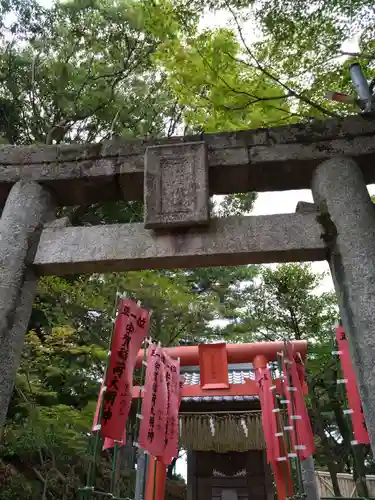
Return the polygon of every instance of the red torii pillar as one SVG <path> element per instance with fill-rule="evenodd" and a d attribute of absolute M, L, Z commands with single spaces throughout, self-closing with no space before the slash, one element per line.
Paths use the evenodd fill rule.
<path fill-rule="evenodd" d="M 145 500 L 164 500 L 166 479 L 166 465 L 161 461 L 152 457 L 149 457 L 148 465 L 147 470 L 147 478 L 145 496 Z"/>

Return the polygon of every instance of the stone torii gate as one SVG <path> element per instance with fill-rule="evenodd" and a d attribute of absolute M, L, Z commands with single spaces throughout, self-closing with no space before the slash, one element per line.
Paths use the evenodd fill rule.
<path fill-rule="evenodd" d="M 0 428 L 4 423 L 36 290 L 38 276 L 43 275 L 119 271 L 152 268 L 170 268 L 322 260 L 328 259 L 340 305 L 342 319 L 347 332 L 373 450 L 375 452 L 375 213 L 365 185 L 375 181 L 375 117 L 357 117 L 274 128 L 149 141 L 139 140 L 128 142 L 117 140 L 98 144 L 31 147 L 4 147 L 0 149 L 0 204 L 3 208 L 0 225 Z M 245 216 L 219 219 L 209 218 L 208 201 L 210 195 L 257 191 L 274 191 L 312 188 L 314 204 L 299 203 L 295 213 L 269 216 Z M 55 206 L 83 205 L 121 199 L 145 201 L 145 224 L 105 225 L 86 227 L 70 227 L 67 220 L 54 220 Z"/>

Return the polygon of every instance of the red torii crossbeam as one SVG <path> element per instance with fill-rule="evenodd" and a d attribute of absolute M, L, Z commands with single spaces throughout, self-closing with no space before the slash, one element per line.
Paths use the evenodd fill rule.
<path fill-rule="evenodd" d="M 261 359 L 262 363 L 277 360 L 277 352 L 282 352 L 284 348 L 284 342 L 261 342 L 257 343 L 233 344 L 221 344 L 221 347 L 225 345 L 227 354 L 227 363 L 233 363 L 256 362 Z M 227 388 L 214 388 L 211 383 L 210 388 L 205 388 L 200 385 L 187 385 L 182 388 L 182 397 L 203 397 L 208 395 L 213 396 L 237 396 L 258 395 L 258 388 L 255 380 L 250 379 L 246 379 L 245 383 L 237 384 L 229 384 Z M 163 349 L 169 356 L 175 359 L 180 358 L 180 366 L 196 366 L 201 364 L 202 358 L 200 355 L 200 346 L 195 345 L 193 346 L 188 346 L 167 348 Z M 303 360 L 307 355 L 307 341 L 300 340 L 291 342 L 294 351 L 299 353 Z M 138 353 L 136 367 L 140 368 L 144 355 L 143 349 Z M 133 389 L 133 399 L 139 398 L 140 388 L 136 385 Z M 221 363 L 220 371 L 227 370 L 227 365 Z M 280 380 L 275 380 L 277 386 Z"/>
<path fill-rule="evenodd" d="M 237 344 L 226 344 L 227 356 L 228 363 L 249 363 L 253 361 L 256 356 L 264 356 L 268 362 L 277 360 L 277 353 L 283 351 L 284 347 L 284 342 L 279 342 L 261 342 Z M 175 359 L 180 358 L 180 366 L 195 366 L 199 365 L 199 345 L 192 346 L 181 346 L 168 348 L 164 348 L 165 353 Z M 299 352 L 303 359 L 307 356 L 307 341 L 299 340 L 291 342 L 295 352 Z M 140 368 L 144 355 L 143 350 L 138 352 L 136 367 Z"/>
<path fill-rule="evenodd" d="M 277 353 L 283 351 L 284 347 L 284 342 L 255 342 L 250 344 L 220 344 L 226 347 L 227 357 L 227 363 L 249 363 L 254 362 L 255 358 L 264 360 L 265 362 L 277 360 Z M 259 391 L 255 380 L 246 379 L 244 384 L 229 384 L 227 388 L 221 387 L 214 388 L 211 383 L 210 388 L 205 388 L 198 384 L 185 386 L 182 389 L 181 397 L 224 396 L 246 396 L 257 395 Z M 175 359 L 180 358 L 180 366 L 194 366 L 201 365 L 202 359 L 201 346 L 195 345 L 193 346 L 175 347 L 171 347 L 163 349 L 168 356 Z M 298 352 L 303 360 L 307 355 L 307 341 L 303 340 L 296 340 L 291 342 L 294 352 Z M 139 368 L 142 363 L 144 354 L 142 349 L 138 354 L 137 358 L 136 367 Z M 133 387 L 133 398 L 139 398 L 139 387 Z M 227 365 L 221 363 L 219 368 L 221 372 L 229 370 Z M 276 385 L 280 382 L 277 380 Z"/>

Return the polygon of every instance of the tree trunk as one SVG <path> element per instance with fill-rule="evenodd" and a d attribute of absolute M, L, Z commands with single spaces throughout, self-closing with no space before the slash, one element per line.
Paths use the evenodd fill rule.
<path fill-rule="evenodd" d="M 345 443 L 348 449 L 351 449 L 351 454 L 353 458 L 353 479 L 355 483 L 358 495 L 359 496 L 368 498 L 369 495 L 367 486 L 363 452 L 361 445 L 352 446 L 351 441 L 352 435 L 351 430 L 342 413 L 342 405 L 336 399 L 332 399 L 332 406 L 339 429 Z"/>
<path fill-rule="evenodd" d="M 337 476 L 337 465 L 331 457 L 333 456 L 331 448 L 324 429 L 324 423 L 323 419 L 321 415 L 319 402 L 314 390 L 314 386 L 311 380 L 311 377 L 308 377 L 308 381 L 309 391 L 311 397 L 311 401 L 312 409 L 316 423 L 316 430 L 321 442 L 326 456 L 326 460 L 327 466 L 330 476 L 335 497 L 340 497 L 342 496 Z"/>
<path fill-rule="evenodd" d="M 331 480 L 334 493 L 335 497 L 342 497 L 339 483 L 337 475 L 337 467 L 335 463 L 331 460 L 327 458 L 326 460 L 328 471 L 330 475 Z"/>
<path fill-rule="evenodd" d="M 368 498 L 369 494 L 366 481 L 366 475 L 364 461 L 363 445 L 359 444 L 352 447 L 353 463 L 353 479 L 355 483 L 358 496 Z"/>
<path fill-rule="evenodd" d="M 330 398 L 332 409 L 334 413 L 337 425 L 343 440 L 345 448 L 349 457 L 354 454 L 350 451 L 351 449 L 351 431 L 348 425 L 346 418 L 343 413 L 343 409 L 344 405 L 340 398 L 339 400 L 336 393 L 337 389 L 336 381 L 338 377 L 337 370 L 333 370 L 332 375 L 332 383 L 327 387 L 328 394 Z"/>

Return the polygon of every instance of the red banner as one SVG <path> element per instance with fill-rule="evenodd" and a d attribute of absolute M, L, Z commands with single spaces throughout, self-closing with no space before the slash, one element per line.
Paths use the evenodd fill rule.
<path fill-rule="evenodd" d="M 283 429 L 290 433 L 292 442 L 294 449 L 291 453 L 296 453 L 304 460 L 311 456 L 315 450 L 315 446 L 313 434 L 307 409 L 305 403 L 303 391 L 301 383 L 301 373 L 299 373 L 295 359 L 292 345 L 289 341 L 286 345 L 286 357 L 283 361 L 284 382 L 283 382 L 288 413 L 289 420 L 287 425 Z"/>
<path fill-rule="evenodd" d="M 165 435 L 167 420 L 167 389 L 166 380 L 165 357 L 160 346 L 151 345 L 148 352 L 147 361 L 146 377 L 142 408 L 142 417 L 139 434 L 139 445 L 155 457 L 162 457 L 164 452 L 165 444 Z"/>
<path fill-rule="evenodd" d="M 272 379 L 269 368 L 258 368 L 255 372 L 255 379 L 259 386 L 259 394 L 262 412 L 262 423 L 266 445 L 267 451 L 267 459 L 268 463 L 278 462 L 277 460 L 280 456 L 280 443 L 279 439 L 283 437 L 278 435 L 278 430 L 276 417 L 276 413 L 273 411 L 275 407 L 274 396 L 275 392 Z"/>
<path fill-rule="evenodd" d="M 99 417 L 101 404 L 102 404 L 102 400 L 104 389 L 104 382 L 103 380 L 101 387 L 99 395 L 95 413 L 92 427 L 92 431 L 96 431 L 100 429 L 100 427 L 98 424 Z M 115 441 L 109 438 L 104 438 L 103 449 L 104 450 L 112 448 L 114 448 L 115 444 Z M 124 438 L 121 442 L 117 443 L 121 446 L 125 444 L 126 440 L 126 436 L 124 436 Z"/>
<path fill-rule="evenodd" d="M 362 406 L 350 355 L 348 343 L 343 327 L 339 326 L 336 330 L 336 337 L 340 353 L 340 357 L 343 375 L 344 376 L 348 402 L 351 412 L 351 419 L 353 428 L 354 438 L 358 443 L 366 444 L 370 443 Z"/>
<path fill-rule="evenodd" d="M 164 464 L 170 464 L 174 458 L 178 456 L 178 430 L 178 417 L 181 398 L 180 377 L 180 365 L 179 361 L 173 359 L 166 355 L 165 354 L 166 362 L 166 368 L 167 400 L 167 419 L 165 437 L 165 449 L 162 458 Z"/>
<path fill-rule="evenodd" d="M 119 300 L 117 319 L 116 318 L 110 358 L 106 379 L 101 425 L 101 432 L 103 437 L 123 442 L 126 424 L 132 401 L 132 378 L 138 352 L 149 329 L 149 313 L 130 300 Z"/>

